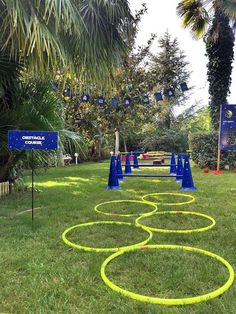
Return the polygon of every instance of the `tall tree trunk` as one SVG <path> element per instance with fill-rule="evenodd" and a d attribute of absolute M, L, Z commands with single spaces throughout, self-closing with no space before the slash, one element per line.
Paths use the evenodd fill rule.
<path fill-rule="evenodd" d="M 98 141 L 98 160 L 101 160 L 101 154 L 102 156 L 101 149 L 102 145 L 101 144 L 101 138 L 99 138 Z"/>
<path fill-rule="evenodd" d="M 57 164 L 59 167 L 64 167 L 65 166 L 65 162 L 63 156 L 64 156 L 62 151 L 61 149 L 58 153 L 58 157 Z"/>
<path fill-rule="evenodd" d="M 212 24 L 211 28 L 208 33 L 206 40 L 206 50 L 208 57 L 208 73 L 207 71 L 209 85 L 210 103 L 210 113 L 213 127 L 217 130 L 219 128 L 220 110 L 220 105 L 227 103 L 227 97 L 229 93 L 231 81 L 232 64 L 234 57 L 233 46 L 234 48 L 234 35 L 229 23 L 229 19 L 220 9 L 216 9 L 214 18 Z"/>
<path fill-rule="evenodd" d="M 120 144 L 119 135 L 119 130 L 117 129 L 115 129 L 115 153 L 118 153 L 119 151 L 119 142 Z"/>
<path fill-rule="evenodd" d="M 3 182 L 8 180 L 9 178 L 9 172 L 12 165 L 13 157 L 13 155 L 11 154 L 8 159 L 0 168 L 0 182 Z"/>
<path fill-rule="evenodd" d="M 170 102 L 167 102 L 165 105 L 164 109 L 161 110 L 163 110 L 162 113 L 162 120 L 160 124 L 161 125 L 163 129 L 168 129 L 168 131 L 171 127 L 171 109 L 170 105 L 171 106 Z"/>
<path fill-rule="evenodd" d="M 124 147 L 124 151 L 127 152 L 127 146 L 125 138 L 123 139 Z"/>

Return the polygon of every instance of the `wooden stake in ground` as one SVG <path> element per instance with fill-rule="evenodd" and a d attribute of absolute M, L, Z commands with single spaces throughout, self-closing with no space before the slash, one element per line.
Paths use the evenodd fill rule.
<path fill-rule="evenodd" d="M 221 146 L 220 148 L 221 142 L 221 129 L 222 113 L 222 106 L 221 104 L 220 110 L 220 114 L 219 129 L 218 144 L 218 149 L 217 164 L 217 170 L 219 173 L 220 169 L 220 165 L 221 151 Z"/>

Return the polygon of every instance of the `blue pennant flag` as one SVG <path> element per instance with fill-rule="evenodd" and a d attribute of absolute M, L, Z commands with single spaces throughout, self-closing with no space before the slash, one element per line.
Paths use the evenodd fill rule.
<path fill-rule="evenodd" d="M 114 96 L 111 100 L 111 103 L 112 107 L 116 108 L 117 107 L 119 106 L 119 98 L 115 97 Z"/>
<path fill-rule="evenodd" d="M 131 98 L 129 97 L 125 97 L 124 100 L 124 105 L 127 107 L 131 105 Z"/>
<path fill-rule="evenodd" d="M 52 81 L 51 84 L 51 86 L 54 91 L 58 90 L 58 83 L 54 81 Z"/>
<path fill-rule="evenodd" d="M 70 87 L 66 87 L 64 90 L 63 95 L 65 97 L 71 97 L 71 91 Z"/>
<path fill-rule="evenodd" d="M 142 98 L 144 105 L 148 105 L 150 103 L 149 98 L 149 96 L 147 95 L 143 95 L 143 100 Z"/>
<path fill-rule="evenodd" d="M 140 103 L 140 96 L 134 96 L 132 99 L 133 103 L 137 104 Z"/>
<path fill-rule="evenodd" d="M 90 100 L 90 96 L 87 94 L 83 94 L 81 97 L 81 102 L 88 102 Z"/>
<path fill-rule="evenodd" d="M 157 92 L 154 94 L 156 101 L 163 101 L 162 93 L 161 92 Z"/>
<path fill-rule="evenodd" d="M 189 89 L 186 82 L 184 82 L 180 84 L 181 91 L 184 92 L 188 90 L 189 90 Z"/>
<path fill-rule="evenodd" d="M 105 104 L 105 100 L 103 96 L 99 96 L 96 100 L 97 105 L 102 106 Z"/>
<path fill-rule="evenodd" d="M 174 89 L 173 88 L 169 88 L 165 90 L 164 94 L 168 97 L 174 97 L 175 95 Z"/>
<path fill-rule="evenodd" d="M 81 121 L 81 116 L 78 112 L 75 116 L 75 118 L 74 122 L 76 123 L 80 123 Z"/>

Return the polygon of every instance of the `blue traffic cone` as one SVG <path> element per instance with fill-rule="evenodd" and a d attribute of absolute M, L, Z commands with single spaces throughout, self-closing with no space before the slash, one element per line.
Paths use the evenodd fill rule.
<path fill-rule="evenodd" d="M 126 161 L 125 170 L 125 174 L 132 174 L 132 171 L 130 163 L 130 153 L 129 153 L 127 154 L 126 155 Z"/>
<path fill-rule="evenodd" d="M 124 177 L 123 176 L 122 168 L 121 159 L 120 153 L 117 157 L 116 166 L 117 175 L 119 180 L 122 181 L 123 181 Z"/>
<path fill-rule="evenodd" d="M 195 188 L 192 177 L 191 169 L 190 165 L 189 158 L 188 154 L 185 154 L 184 161 L 183 177 L 182 181 L 182 185 L 181 189 L 184 190 L 196 190 L 196 186 Z"/>
<path fill-rule="evenodd" d="M 133 169 L 139 169 L 138 158 L 137 153 L 133 153 L 133 157 L 134 155 L 133 160 Z"/>
<path fill-rule="evenodd" d="M 182 158 L 181 154 L 178 154 L 177 170 L 177 174 L 176 179 L 177 182 L 182 181 L 183 177 L 183 169 Z"/>
<path fill-rule="evenodd" d="M 120 189 L 121 187 L 119 186 L 119 182 L 116 170 L 115 160 L 115 156 L 112 156 L 111 159 L 110 166 L 109 177 L 108 182 L 107 189 L 112 190 Z"/>
<path fill-rule="evenodd" d="M 177 171 L 176 166 L 175 155 L 173 151 L 172 153 L 170 165 L 170 168 L 169 175 L 176 175 Z"/>

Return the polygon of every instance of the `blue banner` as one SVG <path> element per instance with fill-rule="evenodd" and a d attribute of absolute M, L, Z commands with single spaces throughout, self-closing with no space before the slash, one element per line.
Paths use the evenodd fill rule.
<path fill-rule="evenodd" d="M 236 150 L 236 105 L 223 104 L 221 108 L 221 115 L 220 136 L 220 149 L 223 150 Z"/>
<path fill-rule="evenodd" d="M 57 150 L 58 148 L 58 132 L 42 131 L 19 131 L 13 130 L 15 131 L 8 131 L 8 148 L 11 150 Z"/>

